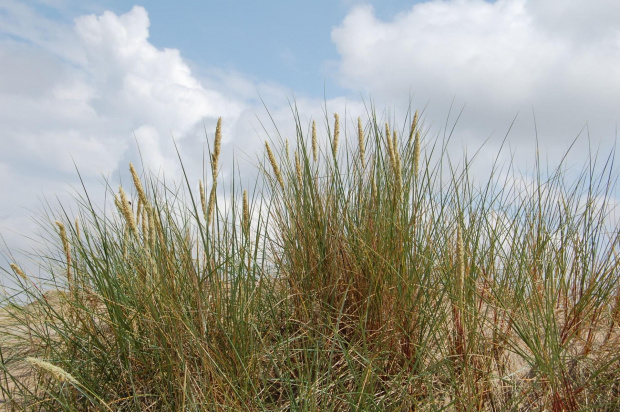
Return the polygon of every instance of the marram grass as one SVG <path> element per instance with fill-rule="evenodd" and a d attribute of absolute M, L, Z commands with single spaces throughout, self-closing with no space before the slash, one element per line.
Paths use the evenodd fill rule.
<path fill-rule="evenodd" d="M 0 318 L 0 398 L 6 410 L 351 410 L 564 411 L 620 409 L 620 286 L 618 266 L 618 224 L 607 218 L 617 176 L 607 162 L 596 175 L 589 166 L 575 180 L 566 178 L 563 164 L 547 176 L 537 167 L 533 187 L 523 190 L 493 174 L 486 178 L 469 176 L 473 165 L 465 158 L 458 170 L 421 128 L 422 118 L 416 111 L 408 131 L 378 119 L 358 120 L 355 137 L 341 133 L 338 115 L 323 150 L 318 147 L 315 121 L 308 136 L 301 133 L 298 114 L 294 161 L 277 156 L 285 152 L 283 140 L 265 144 L 262 187 L 244 188 L 233 184 L 226 206 L 218 204 L 216 193 L 222 133 L 219 119 L 211 162 L 213 181 L 208 200 L 202 181 L 186 175 L 185 191 L 167 187 L 153 175 L 130 168 L 134 185 L 112 194 L 118 208 L 109 214 L 90 203 L 87 194 L 77 199 L 79 210 L 44 218 L 58 224 L 49 231 L 52 250 L 39 258 L 53 278 L 45 286 L 16 262 L 9 264 L 28 304 L 6 303 Z M 135 194 L 139 205 L 132 211 L 126 190 Z"/>

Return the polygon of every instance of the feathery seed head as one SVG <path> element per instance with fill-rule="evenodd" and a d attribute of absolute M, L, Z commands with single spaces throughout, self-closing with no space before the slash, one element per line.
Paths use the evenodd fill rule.
<path fill-rule="evenodd" d="M 269 159 L 273 169 L 275 175 L 282 189 L 284 189 L 284 182 L 280 172 L 280 170 L 275 157 L 267 141 L 266 140 L 265 144 Z"/>
<path fill-rule="evenodd" d="M 63 247 L 66 249 L 69 243 L 67 238 L 66 231 L 65 227 L 63 223 L 59 221 L 55 221 L 55 223 L 59 229 L 60 236 L 63 244 Z"/>
<path fill-rule="evenodd" d="M 402 172 L 402 168 L 400 156 L 398 151 L 396 149 L 395 152 L 395 165 L 396 189 L 399 200 L 402 200 L 403 194 Z"/>
<path fill-rule="evenodd" d="M 10 266 L 14 272 L 25 280 L 27 280 L 27 277 L 23 271 L 16 264 L 12 263 L 11 262 Z"/>
<path fill-rule="evenodd" d="M 217 178 L 218 172 L 218 165 L 221 148 L 221 144 L 222 134 L 221 130 L 222 120 L 221 116 L 218 120 L 216 128 L 214 147 L 214 151 L 212 155 L 212 173 L 214 182 Z"/>
<path fill-rule="evenodd" d="M 134 184 L 138 193 L 139 199 L 142 201 L 143 205 L 149 204 L 148 203 L 147 197 L 138 175 L 132 163 L 129 164 L 130 168 L 130 172 L 131 172 Z"/>
<path fill-rule="evenodd" d="M 199 192 L 201 203 L 203 214 L 206 220 L 207 214 L 207 209 L 205 192 L 203 184 L 201 180 L 199 180 Z"/>
<path fill-rule="evenodd" d="M 250 222 L 249 213 L 249 208 L 247 190 L 244 190 L 243 193 L 243 206 L 242 204 L 243 210 L 243 226 L 246 231 L 249 229 Z"/>
<path fill-rule="evenodd" d="M 120 201 L 121 211 L 123 215 L 130 230 L 135 234 L 137 234 L 137 226 L 128 200 L 125 192 L 121 186 L 119 186 Z"/>
<path fill-rule="evenodd" d="M 55 222 L 59 229 L 60 237 L 62 242 L 67 262 L 67 277 L 70 282 L 71 279 L 71 253 L 70 246 L 66 232 L 64 224 L 59 221 Z"/>
<path fill-rule="evenodd" d="M 365 149 L 364 136 L 362 122 L 361 117 L 358 117 L 358 137 L 359 145 L 360 157 L 362 168 L 365 168 Z"/>
<path fill-rule="evenodd" d="M 416 109 L 412 123 L 410 131 L 409 139 L 408 143 L 411 144 L 411 142 L 414 136 L 414 134 L 417 130 L 418 118 L 418 112 Z"/>
<path fill-rule="evenodd" d="M 81 240 L 80 235 L 79 218 L 80 217 L 76 217 L 75 222 L 75 228 L 78 241 L 80 241 Z"/>
<path fill-rule="evenodd" d="M 393 139 L 392 137 L 393 143 L 393 149 L 394 147 L 395 152 L 398 152 L 398 145 L 397 132 L 395 129 L 393 132 Z"/>
<path fill-rule="evenodd" d="M 139 220 L 141 216 L 142 212 L 142 209 L 143 203 L 140 197 L 138 197 L 137 205 L 137 209 L 136 216 L 137 220 Z"/>
<path fill-rule="evenodd" d="M 395 168 L 396 162 L 394 146 L 394 143 L 389 134 L 387 134 L 387 148 L 390 164 L 393 169 Z M 386 131 L 390 132 L 389 131 L 389 127 L 386 122 Z"/>
<path fill-rule="evenodd" d="M 313 159 L 315 163 L 317 160 L 317 143 L 316 124 L 314 120 L 313 119 L 312 126 L 312 145 Z"/>
<path fill-rule="evenodd" d="M 120 213 L 123 213 L 123 209 L 122 204 L 118 195 L 115 195 L 114 197 L 114 201 L 115 205 Z"/>
<path fill-rule="evenodd" d="M 302 182 L 302 173 L 300 161 L 299 156 L 297 151 L 295 151 L 294 155 L 295 159 L 295 163 L 296 171 L 298 182 L 301 188 Z"/>
<path fill-rule="evenodd" d="M 61 368 L 43 360 L 31 357 L 26 357 L 25 360 L 31 365 L 39 369 L 48 373 L 55 379 L 60 382 L 66 382 L 70 383 L 74 385 L 81 385 L 72 375 Z"/>
<path fill-rule="evenodd" d="M 333 153 L 335 157 L 337 154 L 338 145 L 339 137 L 339 115 L 336 113 L 334 113 L 335 122 L 334 125 L 334 130 L 333 149 Z"/>

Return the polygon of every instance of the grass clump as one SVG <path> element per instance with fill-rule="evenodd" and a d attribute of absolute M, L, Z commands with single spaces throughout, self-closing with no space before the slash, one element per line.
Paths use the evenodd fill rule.
<path fill-rule="evenodd" d="M 498 169 L 483 183 L 469 175 L 472 163 L 465 158 L 460 168 L 454 167 L 442 148 L 426 140 L 417 111 L 403 131 L 370 115 L 369 120 L 357 119 L 354 138 L 341 135 L 339 115 L 334 115 L 334 130 L 328 130 L 329 146 L 320 150 L 315 121 L 306 135 L 297 114 L 293 161 L 284 141 L 265 142 L 266 155 L 261 164 L 264 191 L 260 197 L 233 183 L 229 203 L 219 205 L 216 192 L 221 138 L 220 118 L 211 160 L 212 184 L 208 200 L 203 180 L 193 181 L 186 174 L 184 187 L 172 187 L 148 174 L 142 176 L 130 165 L 137 205 L 131 205 L 125 187 L 113 194 L 117 209 L 111 212 L 92 204 L 86 192 L 79 200 L 78 216 L 56 216 L 52 254 L 41 257 L 53 278 L 44 290 L 15 263 L 10 264 L 29 304 L 7 303 L 0 324 L 0 385 L 3 404 L 10 409 L 47 410 L 532 410 L 574 411 L 595 408 L 612 411 L 620 408 L 620 333 L 620 293 L 617 221 L 610 227 L 608 213 L 616 178 L 609 161 L 596 175 L 590 166 L 572 182 L 565 178 L 563 164 L 546 176 L 537 168 L 531 185 L 521 189 L 512 179 L 498 184 Z"/>

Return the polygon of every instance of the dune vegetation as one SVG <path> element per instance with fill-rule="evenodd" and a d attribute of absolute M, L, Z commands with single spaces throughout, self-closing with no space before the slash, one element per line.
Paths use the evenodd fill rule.
<path fill-rule="evenodd" d="M 5 270 L 20 284 L 20 300 L 6 300 L 0 316 L 0 407 L 9 410 L 218 410 L 374 410 L 535 411 L 620 410 L 620 315 L 619 226 L 609 216 L 618 177 L 613 169 L 613 152 L 607 159 L 590 159 L 577 178 L 567 178 L 565 163 L 544 171 L 538 162 L 527 178 L 519 179 L 511 165 L 496 165 L 490 176 L 470 176 L 473 160 L 464 157 L 454 163 L 447 154 L 445 141 L 428 138 L 416 111 L 398 123 L 381 121 L 371 109 L 367 119 L 348 119 L 325 114 L 327 145 L 317 143 L 316 123 L 302 124 L 294 108 L 297 133 L 293 139 L 270 137 L 258 162 L 259 177 L 254 186 L 243 188 L 237 175 L 224 188 L 219 171 L 235 165 L 220 165 L 221 120 L 209 145 L 208 178 L 187 176 L 176 186 L 130 165 L 134 185 L 109 191 L 116 208 L 93 204 L 87 192 L 75 198 L 78 205 L 43 219 L 52 249 L 39 259 L 51 277 L 45 281 L 23 271 L 18 261 Z M 348 136 L 340 129 L 349 121 Z"/>

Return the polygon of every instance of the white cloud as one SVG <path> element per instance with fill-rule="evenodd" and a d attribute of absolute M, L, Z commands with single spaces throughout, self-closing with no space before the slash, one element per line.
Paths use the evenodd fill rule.
<path fill-rule="evenodd" d="M 342 84 L 354 90 L 364 89 L 376 97 L 392 103 L 407 101 L 410 91 L 415 93 L 414 102 L 421 107 L 430 102 L 425 115 L 428 122 L 441 127 L 453 97 L 457 109 L 466 105 L 456 133 L 471 143 L 480 142 L 492 133 L 499 139 L 504 135 L 515 115 L 519 113 L 517 124 L 510 136 L 514 149 L 532 148 L 535 141 L 533 110 L 535 114 L 542 151 L 557 160 L 573 138 L 587 125 L 593 141 L 608 146 L 614 141 L 616 125 L 619 119 L 620 69 L 620 3 L 610 0 L 577 1 L 549 0 L 500 0 L 493 2 L 478 0 L 433 0 L 416 4 L 387 21 L 377 18 L 372 7 L 365 5 L 353 8 L 341 24 L 332 31 L 332 39 L 341 57 L 337 73 Z"/>
<path fill-rule="evenodd" d="M 75 169 L 77 167 L 95 204 L 103 205 L 102 175 L 109 178 L 114 189 L 119 177 L 128 184 L 128 163 L 133 162 L 140 171 L 142 165 L 167 180 L 183 184 L 176 151 L 178 147 L 189 176 L 196 184 L 201 175 L 206 132 L 212 142 L 217 117 L 223 117 L 222 179 L 229 179 L 233 153 L 237 156 L 236 170 L 247 172 L 241 183 L 247 187 L 253 184 L 256 171 L 252 166 L 262 151 L 264 139 L 276 132 L 257 97 L 257 91 L 268 107 L 284 137 L 293 138 L 295 128 L 287 97 L 291 92 L 277 84 L 265 84 L 241 74 L 222 70 L 216 67 L 204 68 L 203 76 L 195 75 L 177 49 L 159 49 L 149 42 L 149 18 L 145 8 L 135 7 L 121 16 L 110 12 L 79 17 L 70 25 L 44 17 L 32 7 L 8 0 L 0 5 L 0 56 L 4 63 L 0 79 L 0 230 L 10 249 L 31 249 L 34 244 L 27 238 L 38 228 L 29 216 L 41 210 L 41 201 L 48 199 L 53 206 L 57 197 L 66 205 L 71 205 L 71 188 L 82 191 Z M 322 119 L 321 100 L 297 99 L 307 124 L 310 115 Z M 344 108 L 344 99 L 328 102 L 330 112 Z M 256 119 L 257 113 L 266 127 L 266 134 Z"/>
<path fill-rule="evenodd" d="M 218 117 L 223 116 L 228 132 L 248 106 L 244 99 L 225 97 L 225 92 L 205 87 L 175 49 L 158 49 L 149 42 L 149 19 L 145 8 L 135 7 L 121 16 L 110 12 L 76 18 L 72 27 L 44 17 L 31 7 L 8 0 L 0 5 L 0 31 L 6 35 L 0 42 L 0 58 L 4 62 L 0 80 L 0 197 L 0 229 L 10 248 L 26 247 L 27 242 L 15 233 L 30 233 L 34 226 L 26 221 L 32 210 L 37 210 L 43 197 L 52 199 L 58 194 L 63 200 L 69 187 L 80 185 L 74 168 L 77 167 L 88 186 L 101 186 L 100 175 L 126 174 L 128 161 L 138 164 L 142 158 L 145 167 L 174 178 L 179 170 L 177 156 L 172 139 L 176 140 L 187 165 L 198 171 L 203 156 L 194 156 L 202 147 L 205 127 L 211 135 Z M 247 87 L 242 80 L 236 80 L 239 88 Z M 141 158 L 137 151 L 136 140 L 141 148 Z"/>
<path fill-rule="evenodd" d="M 45 17 L 34 8 L 12 0 L 4 0 L 0 6 L 0 59 L 3 63 L 0 81 L 0 230 L 10 245 L 26 245 L 10 234 L 31 231 L 26 225 L 29 209 L 37 209 L 39 197 L 52 196 L 78 185 L 73 162 L 89 185 L 100 187 L 100 175 L 115 176 L 122 171 L 126 177 L 128 161 L 140 164 L 136 140 L 146 167 L 169 178 L 178 178 L 177 154 L 170 136 L 174 137 L 191 177 L 200 174 L 206 130 L 211 141 L 217 117 L 224 118 L 224 141 L 221 177 L 226 178 L 232 166 L 232 153 L 253 163 L 261 153 L 266 133 L 254 116 L 258 115 L 271 137 L 277 133 L 257 98 L 257 90 L 267 105 L 283 138 L 292 138 L 295 132 L 285 86 L 260 82 L 245 75 L 210 66 L 197 75 L 176 49 L 159 49 L 149 42 L 149 18 L 145 9 L 137 6 L 121 16 L 110 12 L 77 18 L 71 26 Z M 456 112 L 466 102 L 466 109 L 455 134 L 468 142 L 469 152 L 493 132 L 497 139 L 481 151 L 482 162 L 490 166 L 495 158 L 495 148 L 517 112 L 521 113 L 510 143 L 519 163 L 535 139 L 531 108 L 536 112 L 541 148 L 565 148 L 587 122 L 594 141 L 612 142 L 619 113 L 620 73 L 620 6 L 616 1 L 502 0 L 492 3 L 479 0 L 434 0 L 414 5 L 388 21 L 379 20 L 370 6 L 355 6 L 331 36 L 342 58 L 335 67 L 341 82 L 355 92 L 369 91 L 381 113 L 384 100 L 396 111 L 406 105 L 410 91 L 415 92 L 414 102 L 418 108 L 431 101 L 424 114 L 425 124 L 434 126 L 426 142 L 442 134 L 447 109 L 456 95 Z M 312 117 L 318 121 L 320 137 L 324 137 L 323 100 L 297 97 L 302 127 L 306 131 Z M 333 122 L 332 112 L 339 111 L 342 120 L 347 106 L 347 124 L 366 112 L 360 101 L 340 98 L 327 101 L 328 122 Z M 241 172 L 253 170 L 249 164 L 241 162 Z"/>

